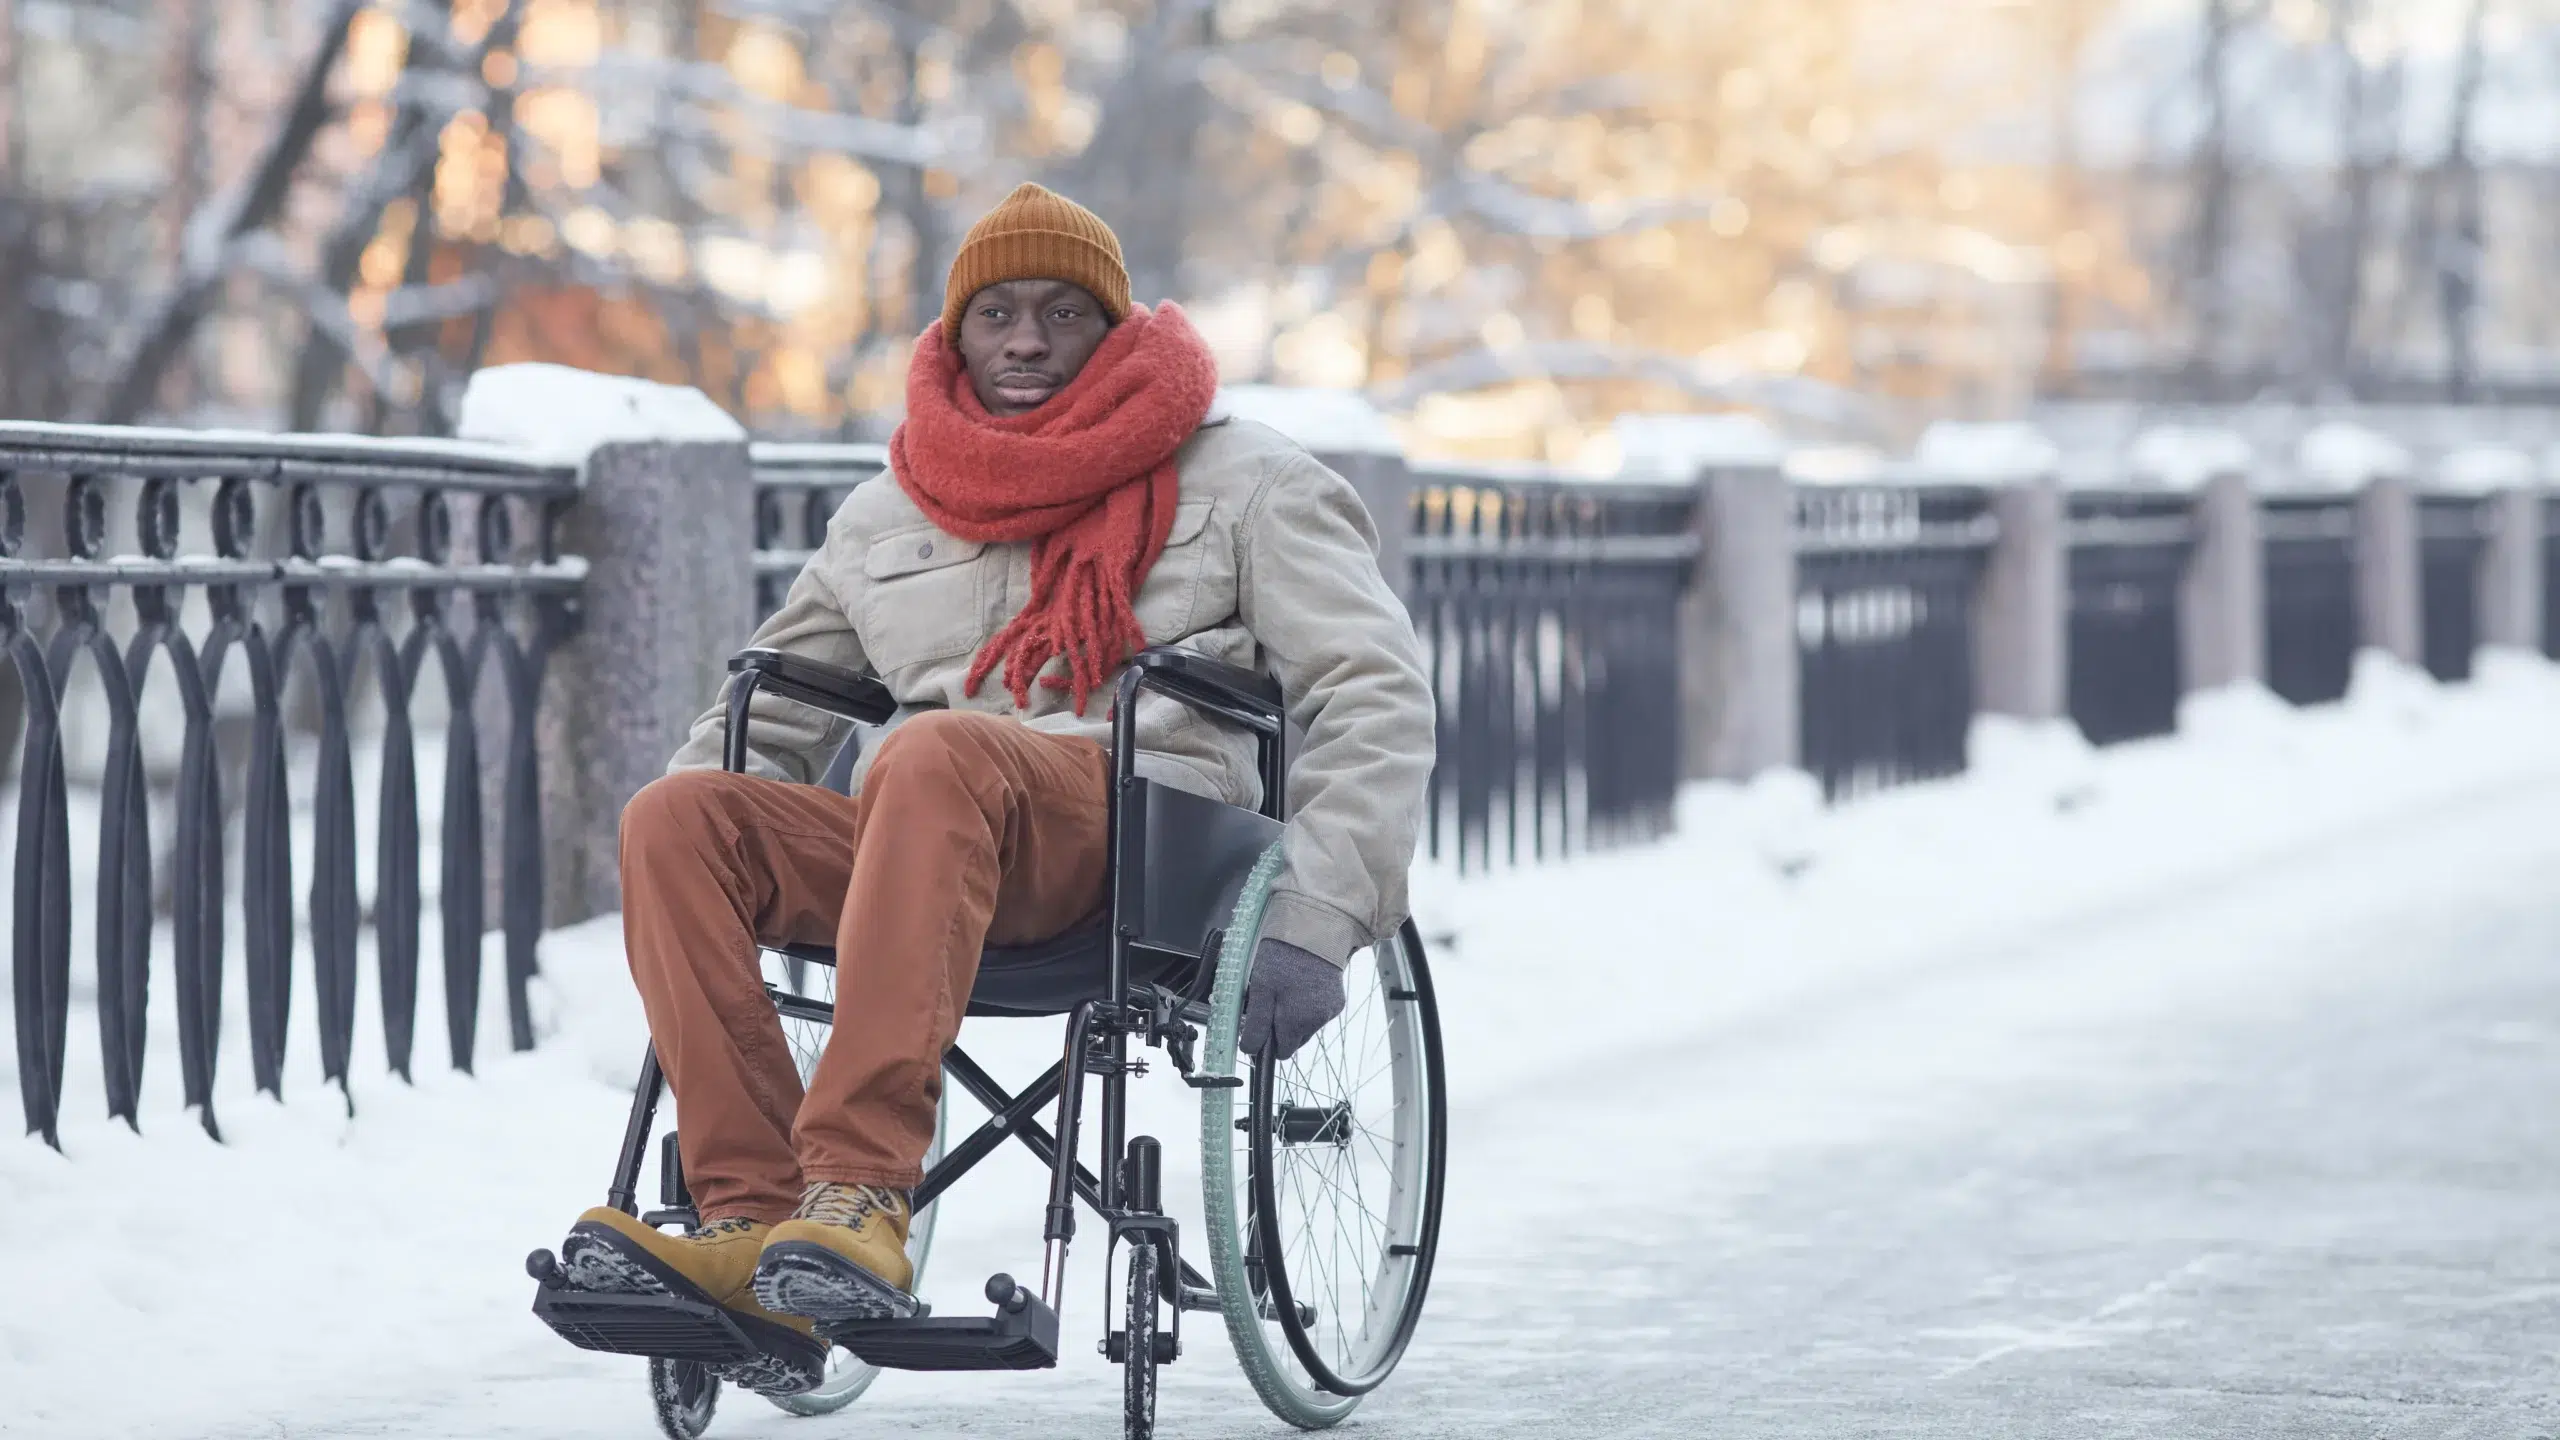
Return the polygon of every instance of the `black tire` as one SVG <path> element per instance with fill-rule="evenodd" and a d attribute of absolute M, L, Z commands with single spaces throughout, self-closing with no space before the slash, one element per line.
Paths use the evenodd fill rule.
<path fill-rule="evenodd" d="M 650 1390 L 655 1414 L 662 1432 L 671 1440 L 697 1440 L 706 1432 L 716 1409 L 721 1383 L 717 1374 L 698 1362 L 652 1359 L 650 1363 Z"/>
<path fill-rule="evenodd" d="M 1124 1440 L 1153 1440 L 1158 1385 L 1155 1353 L 1160 1285 L 1160 1251 L 1151 1241 L 1141 1238 L 1128 1248 L 1128 1261 L 1124 1372 Z"/>
<path fill-rule="evenodd" d="M 1392 1373 L 1414 1331 L 1426 1298 L 1437 1247 L 1445 1174 L 1446 1102 L 1436 1002 L 1419 931 L 1410 921 L 1346 966 L 1346 1011 L 1289 1061 L 1272 1064 L 1236 1052 L 1245 985 L 1280 856 L 1276 845 L 1255 868 L 1240 896 L 1218 960 L 1200 1067 L 1203 1075 L 1243 1077 L 1245 1086 L 1202 1090 L 1203 1236 L 1231 1341 L 1249 1382 L 1274 1415 L 1303 1429 L 1336 1425 Z"/>
<path fill-rule="evenodd" d="M 1319 1389 L 1336 1395 L 1365 1396 L 1393 1373 L 1421 1316 L 1435 1260 L 1445 1179 L 1446 1094 L 1435 994 L 1418 930 L 1408 919 L 1398 934 L 1377 946 L 1381 988 L 1390 993 L 1411 1052 L 1405 1060 L 1416 1081 L 1400 1101 L 1394 1124 L 1418 1132 L 1410 1147 L 1422 1155 L 1407 1212 L 1375 1237 L 1381 1245 L 1408 1236 L 1396 1249 L 1402 1262 L 1402 1295 L 1371 1314 L 1368 1343 L 1355 1358 L 1337 1327 L 1322 1334 L 1303 1316 L 1330 1311 L 1345 1296 L 1320 1294 L 1321 1304 L 1306 1303 L 1326 1277 L 1302 1259 L 1286 1260 L 1303 1234 L 1304 1216 L 1293 1216 L 1291 1200 L 1310 1203 L 1288 1175 L 1293 1150 L 1323 1149 L 1322 1141 L 1298 1148 L 1282 1144 L 1280 1112 L 1312 1108 L 1292 1101 L 1338 1099 L 1339 1076 L 1322 1076 L 1318 1052 L 1340 1026 L 1330 1026 L 1296 1058 L 1278 1065 L 1258 1056 L 1249 1086 L 1252 1191 L 1257 1247 L 1271 1311 L 1295 1356 Z"/>

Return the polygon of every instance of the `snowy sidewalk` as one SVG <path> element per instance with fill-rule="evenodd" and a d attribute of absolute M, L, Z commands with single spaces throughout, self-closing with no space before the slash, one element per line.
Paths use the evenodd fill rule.
<path fill-rule="evenodd" d="M 2560 1039 L 2560 675 L 2503 656 L 2462 692 L 2371 670 L 2350 707 L 2302 716 L 2249 696 L 2199 706 L 2182 740 L 2092 756 L 2058 735 L 1986 732 L 1972 777 L 1824 814 L 1799 783 L 1692 793 L 1671 844 L 1471 882 L 1432 872 L 1417 887 L 1449 1026 L 1455 1164 L 1443 1276 L 1405 1371 L 1355 1422 L 1378 1435 L 1745 1433 L 2506 1435 L 2560 1401 L 2529 1342 L 2560 1324 L 2560 1248 L 2531 1218 L 2560 1201 L 2560 1139 L 2547 1115 Z M 545 1047 L 405 1088 L 361 1068 L 352 1122 L 306 1077 L 285 1106 L 231 1097 L 222 1148 L 160 1113 L 140 1139 L 83 1121 L 59 1158 L 32 1142 L 1 1142 L 0 1433 L 52 1436 L 645 1436 L 651 1428 L 635 1365 L 568 1350 L 529 1317 L 519 1259 L 601 1194 L 641 1036 L 609 921 L 546 942 Z M 1116 1390 L 1088 1351 L 1099 1296 L 1088 1246 L 1072 1283 L 1063 1369 L 1023 1377 L 890 1377 L 843 1418 L 800 1422 L 731 1395 L 714 1434 L 1116 1434 Z M 1011 1156 L 951 1196 L 927 1294 L 962 1305 L 989 1270 L 1037 1264 L 1030 1166 Z M 1167 1435 L 1275 1435 L 1208 1324 L 1165 1384 Z M 969 1044 L 1018 1077 L 1053 1053 L 1054 1025 L 972 1023 Z M 1150 1079 L 1139 1119 L 1187 1161 L 1195 1131 L 1183 1092 Z M 1187 1162 L 1167 1190 L 1197 1196 Z"/>

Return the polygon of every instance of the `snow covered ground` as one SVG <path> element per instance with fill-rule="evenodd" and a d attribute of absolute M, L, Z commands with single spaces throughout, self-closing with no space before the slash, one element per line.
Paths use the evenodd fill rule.
<path fill-rule="evenodd" d="M 1802 776 L 1685 796 L 1679 837 L 1661 846 L 1484 878 L 1419 877 L 1416 910 L 1434 943 L 1452 1066 L 1454 1168 L 1441 1282 L 1405 1370 L 1353 1423 L 1375 1434 L 2549 1434 L 2560 1411 L 2548 1337 L 2560 1331 L 2560 1130 L 2547 1106 L 2560 1065 L 2560 670 L 2499 655 L 2458 690 L 2368 664 L 2348 705 L 2304 715 L 2252 694 L 2194 704 L 2182 739 L 2092 754 L 2063 732 L 1985 726 L 1970 777 L 1825 813 Z M 317 1083 L 306 1017 L 297 1017 L 288 1103 L 224 1096 L 225 1146 L 189 1129 L 162 1087 L 141 1136 L 76 1117 L 61 1154 L 0 1140 L 0 1433 L 51 1436 L 644 1436 L 651 1426 L 635 1363 L 573 1352 L 531 1319 L 519 1258 L 600 1197 L 642 1037 L 610 920 L 546 939 L 540 1050 L 398 1085 L 362 1039 L 353 1119 Z M 1071 1287 L 1063 1368 L 1029 1377 L 889 1377 L 843 1418 L 799 1421 L 732 1394 L 714 1434 L 1113 1435 L 1118 1389 L 1089 1351 L 1100 1297 L 1088 1246 Z M 1032 1167 L 1007 1156 L 950 1197 L 926 1292 L 956 1309 L 991 1269 L 1037 1269 Z M 1167 1435 L 1274 1435 L 1211 1325 L 1197 1325 L 1164 1390 Z M 1053 1024 L 973 1022 L 964 1043 L 1017 1079 L 1052 1053 Z M 1139 1119 L 1187 1158 L 1195 1129 L 1180 1087 L 1150 1078 Z M 72 1113 L 95 1110 L 95 1073 L 74 1071 Z M 441 1034 L 430 993 L 418 1030 Z"/>

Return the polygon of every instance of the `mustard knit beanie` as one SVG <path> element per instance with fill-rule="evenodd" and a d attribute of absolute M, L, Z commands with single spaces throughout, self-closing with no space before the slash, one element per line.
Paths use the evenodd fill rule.
<path fill-rule="evenodd" d="M 1090 291 L 1115 325 L 1130 309 L 1129 280 L 1119 240 L 1105 222 L 1084 207 L 1037 184 L 1025 183 L 972 226 L 952 263 L 943 318 L 945 339 L 956 344 L 963 314 L 971 298 L 988 286 L 1013 280 L 1038 279 L 1066 281 Z"/>

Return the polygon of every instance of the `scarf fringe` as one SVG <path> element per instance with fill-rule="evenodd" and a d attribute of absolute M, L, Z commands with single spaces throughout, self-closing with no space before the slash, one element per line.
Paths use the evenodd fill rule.
<path fill-rule="evenodd" d="M 980 649 L 966 680 L 963 692 L 974 697 L 987 676 L 1002 667 L 1002 682 L 1018 707 L 1027 708 L 1033 681 L 1050 690 L 1072 690 L 1074 712 L 1082 716 L 1092 693 L 1102 688 L 1110 670 L 1147 644 L 1143 627 L 1136 619 L 1125 573 L 1097 558 L 1073 554 L 1035 578 L 1032 601 Z M 1041 674 L 1061 656 L 1068 662 L 1066 676 Z M 1101 639 L 1102 647 L 1089 642 L 1089 637 Z"/>

